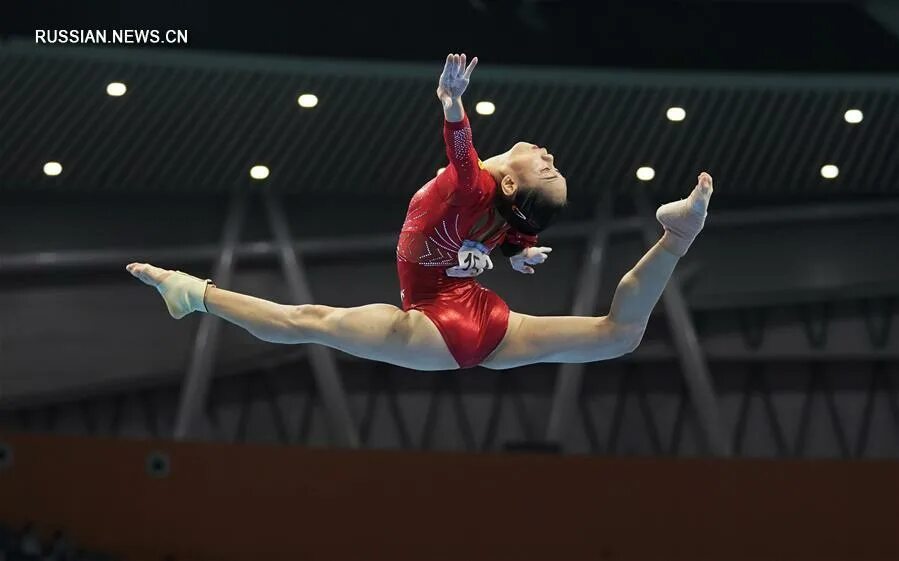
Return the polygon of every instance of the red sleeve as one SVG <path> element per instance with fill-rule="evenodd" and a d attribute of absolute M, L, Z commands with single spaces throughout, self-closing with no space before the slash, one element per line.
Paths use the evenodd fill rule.
<path fill-rule="evenodd" d="M 523 248 L 535 247 L 538 243 L 538 235 L 529 235 L 520 233 L 514 230 L 510 230 L 505 234 L 504 242 L 513 244 Z"/>
<path fill-rule="evenodd" d="M 500 246 L 503 256 L 510 257 L 519 253 L 526 248 L 533 247 L 538 244 L 538 239 L 537 235 L 529 235 L 520 233 L 514 230 L 508 230 L 505 235 Z"/>
<path fill-rule="evenodd" d="M 478 156 L 472 142 L 472 134 L 470 124 L 466 114 L 460 122 L 451 122 L 444 120 L 444 137 L 449 164 L 442 176 L 447 185 L 447 195 L 452 196 L 457 203 L 462 204 L 476 200 L 481 196 L 479 184 L 480 169 Z"/>

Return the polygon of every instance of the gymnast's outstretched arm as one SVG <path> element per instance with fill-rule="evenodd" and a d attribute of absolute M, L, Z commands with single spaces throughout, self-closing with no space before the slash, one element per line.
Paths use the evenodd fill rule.
<path fill-rule="evenodd" d="M 486 195 L 484 191 L 486 184 L 479 180 L 481 172 L 481 164 L 473 142 L 472 129 L 462 103 L 462 96 L 468 86 L 471 74 L 477 64 L 476 56 L 466 68 L 466 55 L 449 54 L 440 77 L 436 92 L 444 113 L 443 133 L 448 163 L 444 172 L 435 177 L 435 187 L 437 192 L 442 194 L 450 204 L 462 206 L 470 204 Z"/>

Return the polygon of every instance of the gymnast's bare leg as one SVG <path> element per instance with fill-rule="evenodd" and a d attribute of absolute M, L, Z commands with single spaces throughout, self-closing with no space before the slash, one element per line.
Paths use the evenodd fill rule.
<path fill-rule="evenodd" d="M 166 286 L 181 281 L 199 292 L 192 297 L 201 299 L 196 311 L 206 311 L 242 328 L 263 341 L 285 344 L 318 343 L 363 358 L 385 362 L 416 370 L 444 370 L 458 368 L 439 331 L 421 312 L 411 310 L 407 312 L 388 304 L 374 304 L 352 308 L 339 308 L 313 304 L 290 305 L 278 303 L 204 284 L 192 277 L 143 263 L 132 263 L 126 268 L 132 275 L 163 292 Z M 179 320 L 184 309 L 176 302 L 168 307 L 171 314 Z"/>
<path fill-rule="evenodd" d="M 600 317 L 578 317 L 574 316 L 542 317 L 511 313 L 506 336 L 497 348 L 481 365 L 488 368 L 503 369 L 541 362 L 568 363 L 581 363 L 610 359 L 634 351 L 640 343 L 652 310 L 658 301 L 677 264 L 703 226 L 707 208 L 713 189 L 711 176 L 704 172 L 698 178 L 698 184 L 688 198 L 661 206 L 656 215 L 665 227 L 665 234 L 621 280 L 614 295 L 609 315 Z"/>

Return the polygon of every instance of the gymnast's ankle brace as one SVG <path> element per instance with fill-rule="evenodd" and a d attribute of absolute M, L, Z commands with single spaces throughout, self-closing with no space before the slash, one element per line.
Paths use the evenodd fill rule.
<path fill-rule="evenodd" d="M 204 299 L 207 286 L 215 286 L 211 279 L 200 279 L 180 271 L 176 271 L 156 287 L 163 298 L 170 314 L 174 319 L 179 319 L 195 311 L 207 312 Z"/>
<path fill-rule="evenodd" d="M 657 219 L 663 226 L 665 231 L 660 242 L 663 248 L 680 257 L 685 254 L 703 227 L 707 214 L 707 208 L 711 191 L 705 192 L 697 186 L 687 198 L 660 206 L 656 214 Z"/>

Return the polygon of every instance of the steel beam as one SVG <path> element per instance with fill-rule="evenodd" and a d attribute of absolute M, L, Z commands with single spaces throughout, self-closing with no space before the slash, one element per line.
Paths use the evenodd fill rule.
<path fill-rule="evenodd" d="M 194 341 L 187 373 L 181 391 L 174 432 L 174 439 L 195 438 L 199 436 L 198 427 L 204 413 L 218 345 L 221 319 L 211 314 L 203 314 Z M 226 288 L 232 285 L 236 249 L 246 213 L 247 197 L 243 191 L 233 195 L 224 226 L 221 246 L 212 277 L 217 286 Z"/>
<path fill-rule="evenodd" d="M 727 368 L 742 368 L 748 365 L 773 362 L 801 366 L 816 362 L 838 362 L 850 365 L 862 365 L 877 362 L 899 363 L 899 349 L 889 348 L 883 350 L 834 348 L 813 349 L 803 348 L 786 350 L 762 348 L 758 350 L 747 349 L 744 345 L 723 345 L 712 342 L 702 342 L 709 362 L 727 363 Z M 131 379 L 94 382 L 86 386 L 58 388 L 49 388 L 0 396 L 0 413 L 45 405 L 71 403 L 103 396 L 113 397 L 124 393 L 170 387 L 183 377 L 167 371 L 145 374 Z M 230 365 L 221 365 L 216 369 L 215 378 L 224 378 L 308 360 L 308 350 L 301 344 L 295 351 L 275 357 L 261 357 L 248 361 L 244 360 Z M 677 359 L 678 355 L 664 341 L 644 340 L 636 351 L 618 360 L 641 365 L 666 365 Z M 365 361 L 347 354 L 340 359 L 348 364 Z"/>
<path fill-rule="evenodd" d="M 611 191 L 605 191 L 594 212 L 593 232 L 590 236 L 583 259 L 575 291 L 575 296 L 571 311 L 572 316 L 594 316 L 600 287 L 601 269 L 611 229 L 611 214 L 613 199 Z M 555 389 L 546 436 L 547 441 L 560 442 L 566 431 L 571 413 L 576 405 L 581 388 L 584 365 L 579 363 L 573 364 L 559 364 Z"/>
<path fill-rule="evenodd" d="M 56 251 L 21 253 L 0 255 L 0 275 L 24 274 L 86 269 L 120 269 L 129 262 L 136 260 L 160 264 L 175 262 L 189 264 L 207 263 L 216 259 L 219 253 L 219 247 L 211 244 L 175 248 Z M 836 220 L 851 220 L 895 216 L 899 216 L 899 199 L 879 202 L 805 205 L 752 209 L 741 211 L 717 211 L 708 218 L 706 230 L 768 223 L 800 223 Z M 321 238 L 292 243 L 293 249 L 307 257 L 312 257 L 343 252 L 358 254 L 388 252 L 392 255 L 396 245 L 397 233 L 342 238 Z M 553 240 L 580 239 L 591 236 L 594 232 L 594 222 L 590 220 L 560 224 L 551 230 Z M 274 241 L 237 244 L 234 257 L 242 259 L 254 258 L 270 259 L 278 256 L 279 250 Z M 642 222 L 639 216 L 611 221 L 610 233 L 633 232 L 640 231 Z"/>
<path fill-rule="evenodd" d="M 699 343 L 695 327 L 680 286 L 678 275 L 673 274 L 663 293 L 662 298 L 671 335 L 688 391 L 708 448 L 710 453 L 717 456 L 730 456 L 730 445 L 722 423 L 717 400 L 706 357 Z M 646 247 L 651 249 L 660 239 L 660 229 L 645 193 L 638 192 L 635 199 L 638 216 L 642 222 L 641 231 Z"/>
<path fill-rule="evenodd" d="M 314 376 L 328 416 L 330 432 L 336 443 L 344 447 L 359 448 L 359 439 L 356 427 L 351 417 L 347 398 L 338 368 L 336 358 L 330 349 L 313 343 L 309 349 L 309 356 Z M 267 214 L 274 236 L 280 262 L 290 290 L 291 299 L 296 303 L 311 303 L 313 299 L 303 263 L 298 257 L 292 244 L 289 228 L 283 210 L 275 196 L 266 185 L 262 192 Z"/>

